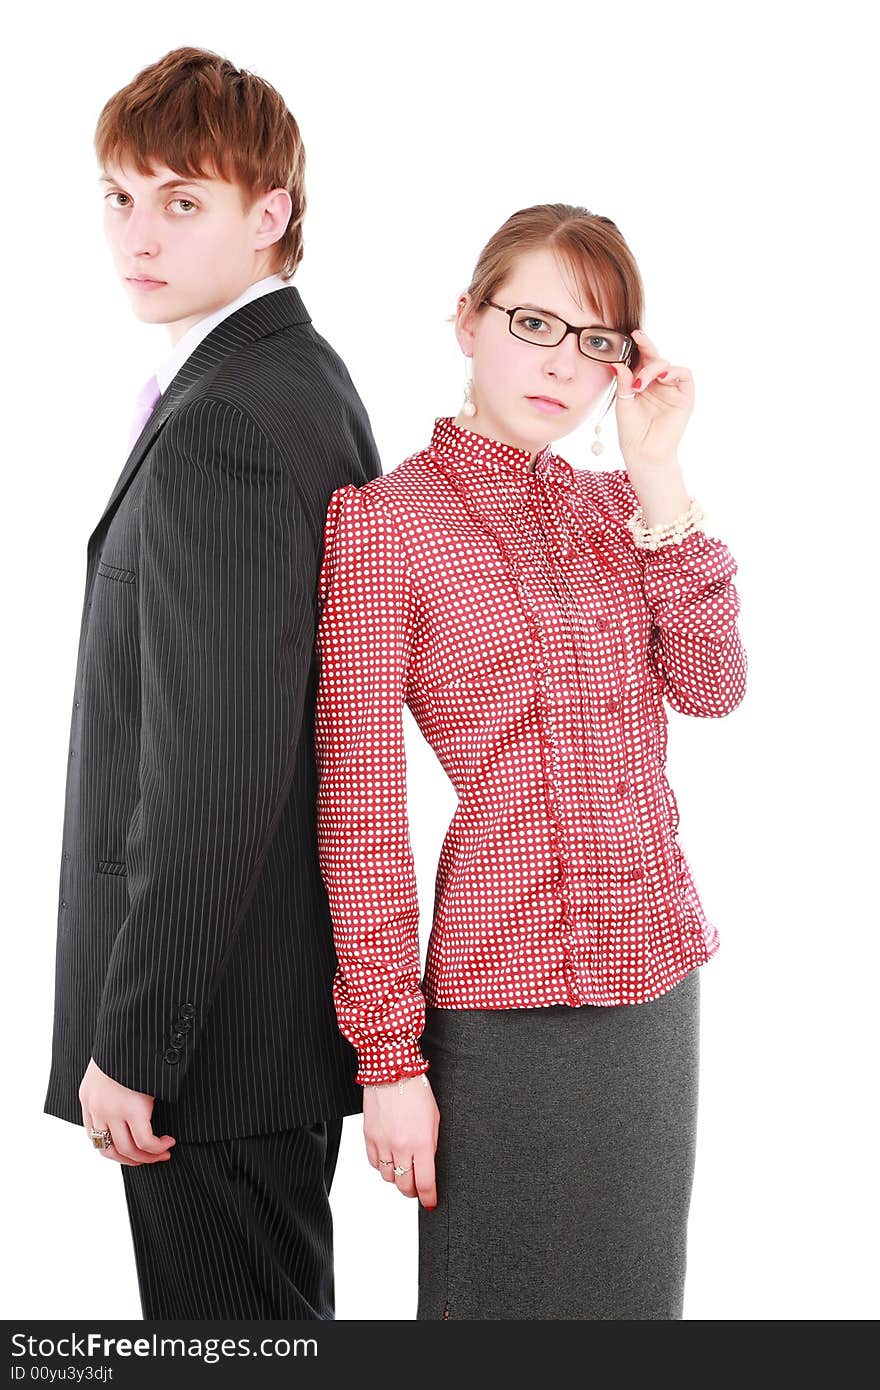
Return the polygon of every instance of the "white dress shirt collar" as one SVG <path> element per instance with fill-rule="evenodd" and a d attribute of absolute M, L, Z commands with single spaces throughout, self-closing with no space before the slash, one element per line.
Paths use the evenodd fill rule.
<path fill-rule="evenodd" d="M 171 351 L 161 362 L 155 373 L 160 390 L 163 395 L 183 364 L 203 339 L 226 317 L 251 301 L 265 294 L 291 285 L 293 281 L 283 278 L 279 273 L 274 273 L 251 284 L 234 300 L 198 321 L 180 338 Z"/>

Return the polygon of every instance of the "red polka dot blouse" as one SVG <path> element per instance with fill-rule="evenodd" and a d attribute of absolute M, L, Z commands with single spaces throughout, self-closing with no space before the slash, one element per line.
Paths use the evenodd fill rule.
<path fill-rule="evenodd" d="M 626 471 L 578 471 L 546 445 L 531 469 L 529 453 L 459 428 L 451 418 L 439 418 L 429 445 L 380 478 L 336 490 L 329 501 L 320 574 L 316 724 L 319 858 L 329 901 L 339 964 L 332 989 L 340 1028 L 358 1051 L 357 1082 L 372 1085 L 429 1070 L 419 1046 L 426 1005 L 455 1009 L 634 1004 L 662 995 L 718 950 L 718 932 L 707 920 L 677 837 L 678 807 L 665 773 L 667 720 L 662 697 L 683 714 L 724 717 L 744 698 L 747 660 L 737 629 L 736 563 L 725 544 L 701 531 L 653 552 L 637 548 L 625 523 L 639 503 Z M 408 828 L 403 713 L 406 704 L 450 779 L 459 799 L 441 851 L 424 978 L 420 980 L 417 889 Z"/>

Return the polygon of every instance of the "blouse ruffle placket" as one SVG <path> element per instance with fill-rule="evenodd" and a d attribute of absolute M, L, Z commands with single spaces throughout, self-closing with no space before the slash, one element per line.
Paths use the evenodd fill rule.
<path fill-rule="evenodd" d="M 580 1000 L 573 986 L 570 953 L 574 938 L 573 875 L 571 854 L 564 826 L 561 799 L 563 773 L 558 731 L 549 687 L 551 663 L 546 630 L 536 599 L 530 592 L 517 557 L 498 527 L 481 509 L 457 474 L 454 462 L 448 461 L 431 445 L 428 455 L 459 496 L 465 509 L 477 526 L 494 541 L 510 574 L 531 635 L 534 655 L 533 666 L 536 683 L 539 740 L 551 844 L 556 865 L 556 891 L 561 936 L 565 953 L 565 976 L 572 1003 L 577 1004 Z M 536 504 L 529 502 L 529 489 L 534 486 L 535 474 L 516 474 L 516 486 L 505 510 L 508 521 L 515 519 L 516 513 Z M 538 462 L 546 460 L 546 452 Z"/>
<path fill-rule="evenodd" d="M 568 464 L 554 456 L 545 468 L 535 470 L 536 493 L 538 501 L 538 519 L 548 543 L 555 541 L 555 551 L 559 563 L 553 578 L 566 594 L 568 609 L 575 623 L 582 622 L 585 615 L 583 603 L 569 581 L 563 564 L 575 549 L 587 562 L 593 573 L 593 582 L 598 589 L 606 591 L 610 580 L 616 591 L 617 575 L 602 554 L 609 526 L 598 510 L 579 494 L 573 473 Z M 583 668 L 586 633 L 575 634 L 573 649 L 578 675 L 576 686 L 579 696 L 579 711 L 585 744 L 581 750 L 586 809 L 595 844 L 600 840 L 596 820 L 596 803 L 589 791 L 591 779 L 586 739 L 588 725 L 587 692 L 591 681 Z M 588 890 L 585 915 L 586 935 L 578 944 L 582 947 L 581 960 L 588 974 L 597 971 L 601 946 L 600 937 L 598 903 L 589 901 Z M 619 615 L 614 619 L 626 645 L 626 625 Z M 577 996 L 567 967 L 566 982 L 577 1003 Z M 569 934 L 568 942 L 573 944 L 573 937 Z M 616 611 L 616 601 L 611 608 Z"/>

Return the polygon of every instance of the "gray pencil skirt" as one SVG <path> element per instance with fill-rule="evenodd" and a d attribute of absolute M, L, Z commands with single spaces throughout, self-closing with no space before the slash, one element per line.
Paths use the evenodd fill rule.
<path fill-rule="evenodd" d="M 638 1005 L 479 1010 L 429 1009 L 421 1042 L 441 1117 L 436 1158 L 438 1205 L 432 1212 L 419 1206 L 419 1319 L 479 1319 L 672 1320 L 682 1318 L 688 1217 L 695 1161 L 699 1043 L 699 967 L 661 997 Z"/>

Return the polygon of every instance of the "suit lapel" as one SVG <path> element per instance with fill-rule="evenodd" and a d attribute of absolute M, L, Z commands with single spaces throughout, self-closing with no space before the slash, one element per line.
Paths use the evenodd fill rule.
<path fill-rule="evenodd" d="M 166 422 L 180 406 L 197 397 L 205 384 L 204 379 L 216 371 L 230 354 L 251 342 L 292 325 L 309 323 L 310 319 L 297 289 L 289 286 L 265 294 L 245 305 L 223 320 L 207 335 L 186 360 L 162 396 L 134 444 L 102 514 L 89 539 L 88 547 L 92 550 L 108 524 L 144 458 Z"/>

